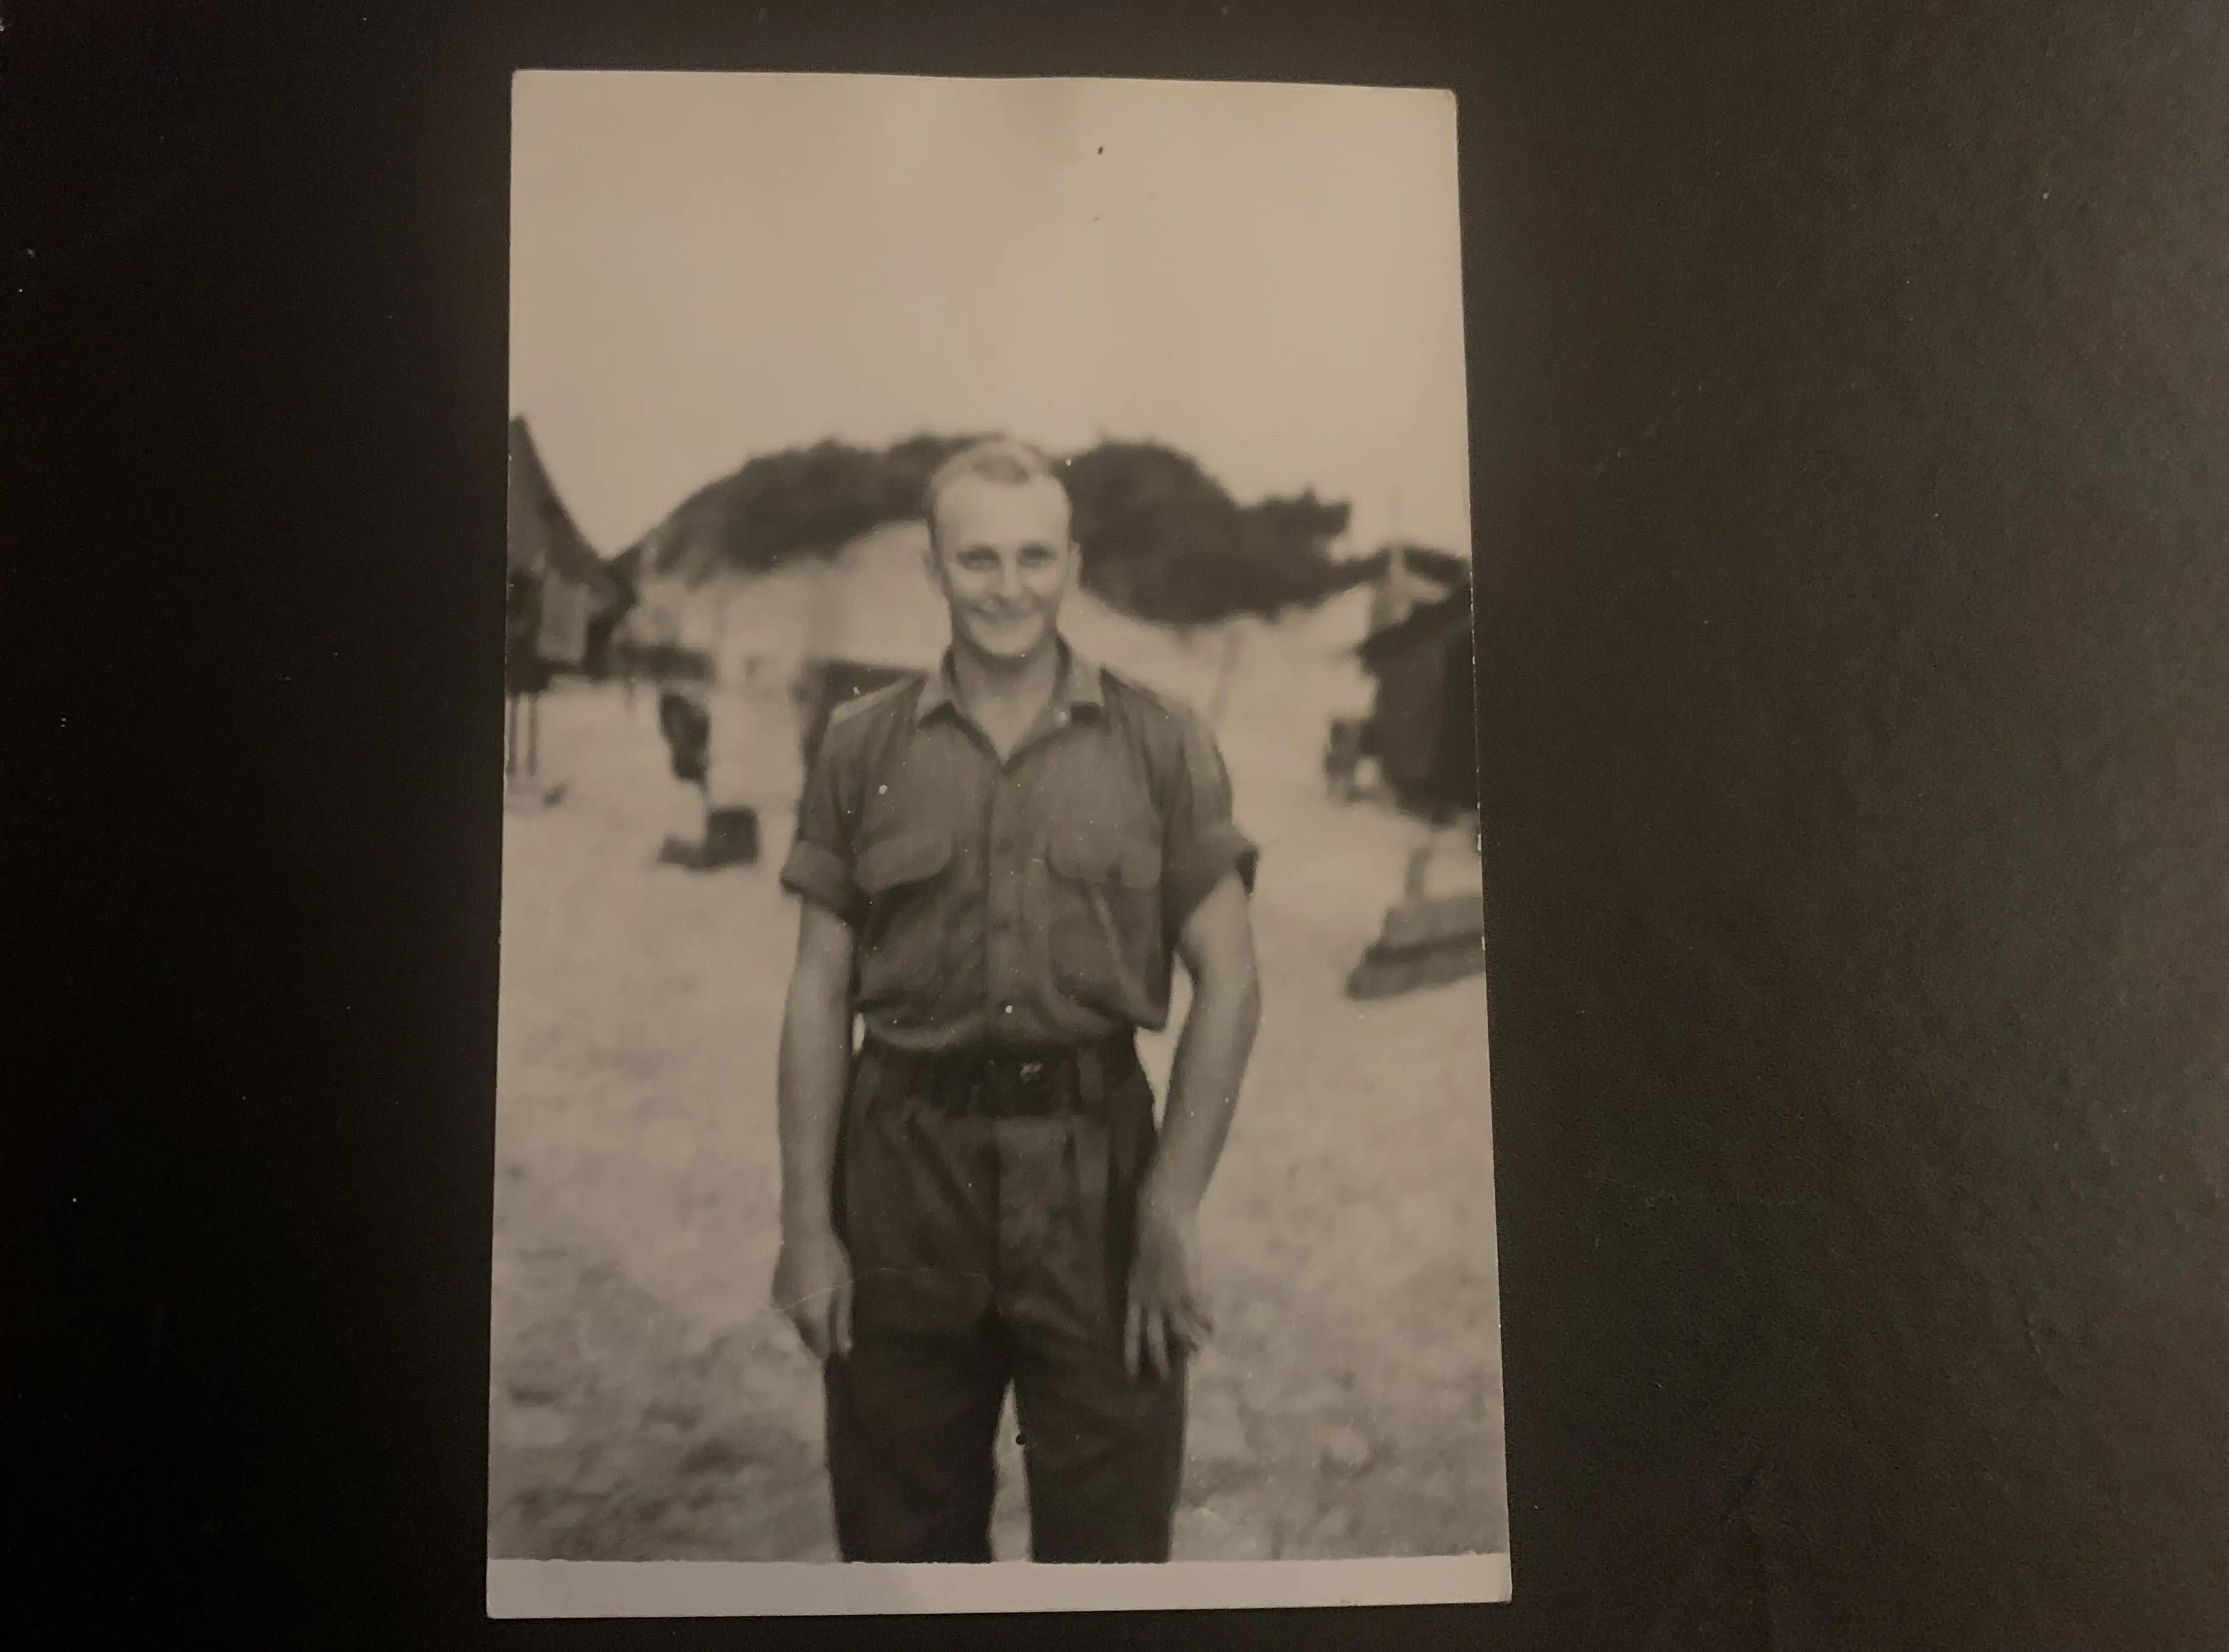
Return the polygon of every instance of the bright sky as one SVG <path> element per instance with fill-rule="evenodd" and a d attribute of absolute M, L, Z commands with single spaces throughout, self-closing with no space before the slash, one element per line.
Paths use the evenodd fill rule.
<path fill-rule="evenodd" d="M 1396 532 L 1452 549 L 1468 548 L 1468 470 L 1454 100 L 1444 92 L 1142 81 L 968 81 L 875 77 L 529 72 L 514 78 L 511 373 L 512 410 L 526 415 L 557 488 L 590 540 L 607 554 L 633 541 L 694 489 L 755 453 L 832 437 L 877 446 L 914 433 L 1003 428 L 1062 452 L 1107 437 L 1160 440 L 1191 453 L 1242 501 L 1307 487 L 1353 503 L 1359 550 Z"/>

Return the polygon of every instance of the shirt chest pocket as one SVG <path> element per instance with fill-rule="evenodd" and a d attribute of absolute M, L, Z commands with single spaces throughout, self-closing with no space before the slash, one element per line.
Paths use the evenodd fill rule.
<path fill-rule="evenodd" d="M 887 1012 L 902 1020 L 929 1017 L 947 979 L 947 954 L 951 922 L 949 883 L 952 843 L 948 834 L 924 829 L 907 829 L 876 838 L 861 850 L 853 877 L 867 900 L 867 916 L 858 950 L 858 1006 L 864 1011 Z"/>
<path fill-rule="evenodd" d="M 1047 929 L 1050 974 L 1063 994 L 1080 1005 L 1134 1025 L 1157 1025 L 1166 999 L 1169 963 L 1162 931 L 1162 858 L 1159 843 L 1141 833 L 1082 827 L 1057 832 L 1048 842 L 1049 906 Z"/>

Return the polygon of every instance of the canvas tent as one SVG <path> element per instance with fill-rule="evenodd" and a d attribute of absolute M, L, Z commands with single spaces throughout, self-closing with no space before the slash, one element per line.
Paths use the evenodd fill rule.
<path fill-rule="evenodd" d="M 538 771 L 538 697 L 555 670 L 596 670 L 613 625 L 632 601 L 631 588 L 589 547 L 556 495 L 523 418 L 513 417 L 510 427 L 506 563 L 505 686 L 507 704 L 504 770 L 512 781 L 533 781 Z M 516 790 L 521 799 L 554 800 L 558 794 L 530 784 Z"/>
<path fill-rule="evenodd" d="M 1443 597 L 1415 606 L 1402 620 L 1368 636 L 1356 652 L 1377 685 L 1366 741 L 1384 780 L 1401 807 L 1435 823 L 1431 834 L 1411 857 L 1404 897 L 1387 912 L 1380 936 L 1366 951 L 1348 980 L 1346 993 L 1356 1000 L 1386 997 L 1474 975 L 1482 969 L 1483 899 L 1477 885 L 1434 893 L 1426 875 L 1444 845 L 1444 824 L 1469 814 L 1474 828 L 1478 801 L 1475 731 L 1474 648 L 1469 582 L 1460 577 Z M 1459 869 L 1472 865 L 1466 854 L 1458 858 Z"/>
<path fill-rule="evenodd" d="M 1477 808 L 1474 644 L 1469 581 L 1463 579 L 1440 600 L 1414 607 L 1404 619 L 1368 636 L 1356 651 L 1377 686 L 1368 731 L 1370 749 L 1388 786 L 1404 807 L 1435 819 Z"/>
<path fill-rule="evenodd" d="M 513 417 L 510 427 L 507 563 L 509 583 L 507 656 L 513 693 L 538 691 L 550 671 L 594 669 L 612 626 L 631 601 L 627 582 L 590 547 L 557 496 L 523 417 Z"/>
<path fill-rule="evenodd" d="M 831 713 L 848 700 L 915 672 L 934 671 L 947 641 L 947 615 L 925 569 L 926 528 L 917 522 L 903 521 L 871 529 L 813 567 L 797 637 L 799 652 L 790 678 L 798 709 L 803 766 L 809 773 Z"/>
<path fill-rule="evenodd" d="M 928 526 L 917 518 L 878 526 L 846 545 L 836 556 L 768 575 L 767 581 L 812 581 L 794 619 L 787 622 L 797 650 L 793 674 L 806 768 L 809 770 L 830 713 L 843 703 L 905 676 L 937 670 L 949 639 L 949 611 L 925 571 Z M 1061 631 L 1086 656 L 1212 715 L 1217 687 L 1233 662 L 1234 626 L 1205 628 L 1188 640 L 1169 628 L 1124 614 L 1087 589 L 1071 591 L 1061 612 Z"/>
<path fill-rule="evenodd" d="M 1369 631 L 1373 633 L 1395 627 L 1418 608 L 1443 601 L 1468 571 L 1462 561 L 1449 554 L 1398 542 L 1390 544 L 1365 562 L 1372 571 Z"/>

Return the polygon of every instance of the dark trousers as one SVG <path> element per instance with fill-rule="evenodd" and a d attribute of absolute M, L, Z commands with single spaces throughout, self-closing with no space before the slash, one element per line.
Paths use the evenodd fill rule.
<path fill-rule="evenodd" d="M 1051 1117 L 959 1116 L 940 1107 L 907 1064 L 869 1046 L 856 1065 L 839 1144 L 835 1212 L 855 1277 L 852 1353 L 825 1365 L 827 1451 L 839 1547 L 845 1560 L 988 1561 L 996 1433 L 1008 1385 L 1015 1394 L 1029 1493 L 1032 1558 L 1044 1561 L 1166 1561 L 1183 1463 L 1185 1381 L 1181 1366 L 1163 1380 L 1125 1372 L 1120 1343 L 1138 1190 L 1155 1147 L 1152 1090 L 1128 1045 L 1084 1064 L 1076 1103 Z"/>

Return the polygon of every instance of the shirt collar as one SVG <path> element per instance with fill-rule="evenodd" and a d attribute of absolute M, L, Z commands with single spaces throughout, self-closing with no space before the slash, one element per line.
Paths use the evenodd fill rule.
<path fill-rule="evenodd" d="M 1102 668 L 1063 637 L 1060 640 L 1063 668 L 1061 684 L 1054 701 L 1071 712 L 1083 708 L 1096 712 L 1104 709 L 1104 691 Z M 947 647 L 936 671 L 928 677 L 917 700 L 915 713 L 915 723 L 922 723 L 947 705 L 957 709 L 956 685 L 954 680 L 951 652 Z"/>

